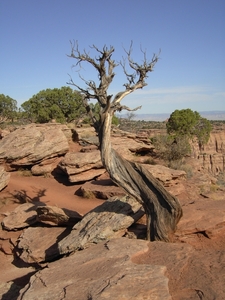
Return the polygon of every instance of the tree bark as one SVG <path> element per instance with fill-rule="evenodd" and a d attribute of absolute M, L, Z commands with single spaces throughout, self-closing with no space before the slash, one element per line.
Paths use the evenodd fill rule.
<path fill-rule="evenodd" d="M 111 123 L 113 112 L 109 109 L 101 115 L 101 123 L 99 133 L 99 138 L 102 162 L 109 174 L 112 180 L 118 185 L 122 187 L 125 191 L 136 199 L 143 207 L 145 211 L 147 220 L 146 224 L 147 226 L 147 240 L 156 241 L 156 240 L 161 241 L 169 242 L 173 240 L 173 235 L 176 229 L 176 226 L 182 215 L 182 210 L 178 199 L 169 193 L 163 186 L 145 167 L 140 164 L 128 161 L 119 155 L 111 146 L 110 135 L 111 137 Z"/>

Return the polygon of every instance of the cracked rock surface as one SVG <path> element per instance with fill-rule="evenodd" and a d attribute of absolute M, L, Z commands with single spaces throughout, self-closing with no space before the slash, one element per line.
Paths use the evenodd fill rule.
<path fill-rule="evenodd" d="M 143 265 L 132 263 L 132 257 L 148 251 L 148 242 L 141 240 L 130 240 L 123 238 L 118 239 L 114 239 L 106 243 L 91 246 L 91 248 L 77 252 L 70 256 L 49 264 L 48 267 L 38 272 L 31 277 L 29 283 L 20 291 L 19 300 L 30 300 L 37 299 L 41 300 L 54 299 L 80 300 L 95 299 L 136 299 L 172 299 L 169 292 L 168 285 L 168 279 L 166 275 L 166 267 L 158 265 Z"/>

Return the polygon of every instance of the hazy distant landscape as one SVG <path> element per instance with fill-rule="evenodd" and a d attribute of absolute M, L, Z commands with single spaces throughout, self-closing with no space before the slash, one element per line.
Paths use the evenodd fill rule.
<path fill-rule="evenodd" d="M 133 120 L 137 120 L 154 121 L 164 121 L 169 118 L 170 114 L 171 113 L 157 114 L 140 114 L 136 113 L 134 116 Z M 199 112 L 201 116 L 209 120 L 225 120 L 225 111 L 201 111 L 203 112 Z M 119 114 L 119 117 L 121 118 L 125 118 L 128 116 L 125 114 Z"/>

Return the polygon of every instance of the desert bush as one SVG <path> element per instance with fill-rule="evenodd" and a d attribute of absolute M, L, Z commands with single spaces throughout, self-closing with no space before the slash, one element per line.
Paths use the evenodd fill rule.
<path fill-rule="evenodd" d="M 151 140 L 157 151 L 157 153 L 159 157 L 167 161 L 178 161 L 180 160 L 191 153 L 191 148 L 189 142 L 187 138 L 183 136 L 174 137 L 170 135 L 162 135 L 151 138 Z"/>
<path fill-rule="evenodd" d="M 225 188 L 225 172 L 221 173 L 217 176 L 217 185 L 222 186 L 224 186 Z"/>
<path fill-rule="evenodd" d="M 186 172 L 187 176 L 187 178 L 191 178 L 193 175 L 193 171 L 192 166 L 186 163 L 185 160 L 181 159 L 182 160 L 171 161 L 168 163 L 168 167 L 176 170 L 181 170 Z"/>
<path fill-rule="evenodd" d="M 151 157 L 147 158 L 143 163 L 145 164 L 156 165 L 157 164 L 153 158 Z"/>
<path fill-rule="evenodd" d="M 18 170 L 18 172 L 20 175 L 25 177 L 29 177 L 33 176 L 31 170 L 27 168 L 20 167 Z"/>

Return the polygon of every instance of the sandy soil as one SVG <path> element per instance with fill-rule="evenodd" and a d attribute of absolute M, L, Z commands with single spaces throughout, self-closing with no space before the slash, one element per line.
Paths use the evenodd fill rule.
<path fill-rule="evenodd" d="M 96 199 L 85 199 L 76 195 L 81 185 L 72 185 L 57 181 L 55 178 L 32 177 L 25 177 L 17 172 L 11 174 L 10 182 L 4 190 L 0 192 L 0 222 L 6 214 L 14 210 L 18 205 L 26 200 L 30 202 L 40 201 L 48 205 L 54 205 L 62 208 L 66 208 L 75 211 L 81 215 L 83 215 L 98 205 L 102 203 L 102 200 Z M 13 246 L 10 241 L 16 242 L 16 241 L 22 231 L 8 232 L 0 229 L 0 282 L 7 282 L 12 280 L 16 282 L 17 278 L 23 278 L 18 280 L 19 285 L 21 280 L 24 281 L 23 276 L 25 276 L 25 282 L 26 280 L 26 275 L 34 270 L 30 267 L 22 264 L 14 259 L 12 253 Z"/>

